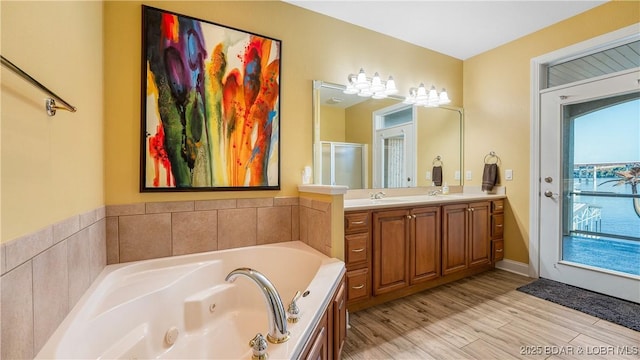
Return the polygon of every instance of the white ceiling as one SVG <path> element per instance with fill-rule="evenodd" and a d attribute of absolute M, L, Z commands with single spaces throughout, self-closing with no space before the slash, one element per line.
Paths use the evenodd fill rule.
<path fill-rule="evenodd" d="M 412 43 L 459 59 L 464 60 L 583 12 L 606 2 L 581 0 L 563 1 L 529 1 L 525 0 L 495 1 L 471 0 L 466 1 L 450 0 L 424 0 L 402 1 L 382 0 L 372 1 L 284 0 L 288 3 Z"/>

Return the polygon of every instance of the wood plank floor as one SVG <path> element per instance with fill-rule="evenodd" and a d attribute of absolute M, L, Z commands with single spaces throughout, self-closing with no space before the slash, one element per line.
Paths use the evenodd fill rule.
<path fill-rule="evenodd" d="M 354 313 L 349 314 L 350 327 L 342 355 L 344 360 L 377 359 L 640 359 L 640 333 L 598 318 L 516 291 L 517 287 L 529 283 L 532 279 L 500 270 L 494 270 L 388 303 Z"/>

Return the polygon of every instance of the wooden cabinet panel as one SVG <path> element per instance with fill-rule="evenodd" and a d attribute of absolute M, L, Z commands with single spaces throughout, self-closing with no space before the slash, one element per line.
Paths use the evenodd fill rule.
<path fill-rule="evenodd" d="M 311 360 L 325 360 L 329 359 L 328 354 L 328 343 L 327 314 L 325 313 L 323 317 L 322 317 L 311 338 L 311 341 L 307 344 L 308 348 L 303 351 L 302 359 Z"/>
<path fill-rule="evenodd" d="M 370 258 L 370 248 L 369 244 L 370 240 L 370 235 L 368 231 L 363 233 L 345 235 L 345 261 L 347 269 L 354 269 L 368 266 Z"/>
<path fill-rule="evenodd" d="M 427 281 L 436 278 L 440 276 L 440 262 L 441 254 L 440 250 L 441 234 L 440 227 L 441 219 L 439 207 L 426 207 L 422 208 L 413 209 L 411 213 L 412 219 L 411 231 L 410 280 L 411 284 Z"/>
<path fill-rule="evenodd" d="M 495 214 L 491 215 L 491 237 L 494 238 L 501 238 L 503 234 L 504 222 L 504 214 Z"/>
<path fill-rule="evenodd" d="M 337 291 L 332 304 L 333 309 L 332 324 L 331 328 L 333 333 L 332 340 L 332 345 L 328 346 L 330 350 L 333 349 L 332 359 L 339 360 L 341 357 L 341 353 L 347 334 L 346 306 L 346 294 L 345 283 L 343 281 Z"/>
<path fill-rule="evenodd" d="M 405 210 L 376 211 L 373 215 L 373 273 L 373 294 L 377 295 L 397 290 L 405 287 L 409 285 L 409 266 L 408 255 L 409 249 L 407 217 L 410 214 Z"/>
<path fill-rule="evenodd" d="M 446 275 L 466 269 L 468 265 L 467 258 L 466 221 L 468 209 L 468 204 L 455 204 L 443 206 L 442 218 L 442 275 Z"/>
<path fill-rule="evenodd" d="M 365 232 L 369 230 L 370 220 L 370 216 L 369 212 L 352 212 L 345 214 L 345 234 L 360 232 Z"/>
<path fill-rule="evenodd" d="M 470 267 L 491 263 L 490 252 L 490 237 L 489 232 L 490 226 L 489 222 L 490 202 L 477 202 L 469 204 L 468 231 L 468 241 L 469 245 L 468 258 L 468 264 Z"/>
<path fill-rule="evenodd" d="M 364 300 L 368 299 L 370 295 L 370 275 L 369 268 L 365 268 L 352 271 L 348 271 L 346 275 L 347 291 L 347 298 L 350 303 L 357 301 Z"/>
<path fill-rule="evenodd" d="M 500 261 L 504 259 L 504 242 L 501 238 L 496 240 L 492 240 L 492 251 L 493 261 L 494 263 L 498 261 Z"/>
<path fill-rule="evenodd" d="M 494 213 L 502 213 L 504 210 L 504 200 L 495 200 L 491 202 L 491 212 Z"/>

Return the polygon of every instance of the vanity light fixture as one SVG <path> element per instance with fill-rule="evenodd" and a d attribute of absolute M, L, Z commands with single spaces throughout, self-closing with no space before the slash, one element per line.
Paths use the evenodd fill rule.
<path fill-rule="evenodd" d="M 391 75 L 386 82 L 382 80 L 377 71 L 372 78 L 368 78 L 362 67 L 357 75 L 353 74 L 348 75 L 347 80 L 346 88 L 343 92 L 346 94 L 356 94 L 363 97 L 371 97 L 375 99 L 380 99 L 385 98 L 389 95 L 397 93 L 398 91 L 396 87 L 395 82 Z"/>
<path fill-rule="evenodd" d="M 411 88 L 409 91 L 409 95 L 405 98 L 404 103 L 407 104 L 414 104 L 419 106 L 432 107 L 436 107 L 442 105 L 448 104 L 451 102 L 448 96 L 446 89 L 443 88 L 439 94 L 436 89 L 434 85 L 432 85 L 428 92 L 422 82 L 418 88 Z"/>

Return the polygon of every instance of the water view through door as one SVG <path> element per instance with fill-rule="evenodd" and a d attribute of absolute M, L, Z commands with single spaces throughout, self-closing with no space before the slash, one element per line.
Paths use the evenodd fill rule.
<path fill-rule="evenodd" d="M 541 135 L 540 253 L 540 276 L 640 303 L 640 93 L 638 85 L 638 72 L 636 71 L 541 92 Z"/>

